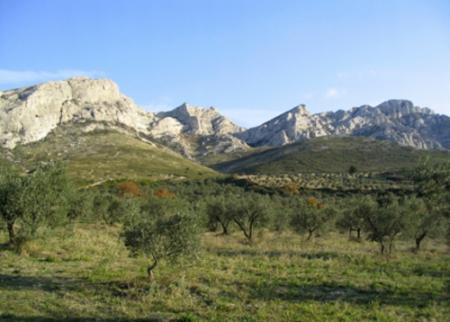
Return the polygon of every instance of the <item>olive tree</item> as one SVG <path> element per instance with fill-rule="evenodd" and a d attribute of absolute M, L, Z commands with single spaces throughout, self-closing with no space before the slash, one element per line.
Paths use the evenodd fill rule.
<path fill-rule="evenodd" d="M 23 180 L 22 179 L 17 172 L 10 168 L 2 167 L 0 170 L 0 217 L 6 226 L 8 234 L 10 245 L 14 244 L 16 240 L 15 223 L 22 217 L 22 213 L 16 203 L 16 198 L 19 196 L 22 189 Z"/>
<path fill-rule="evenodd" d="M 230 202 L 231 196 L 229 195 L 227 199 L 224 195 L 220 196 L 214 197 L 209 198 L 206 202 L 206 209 L 205 209 L 208 221 L 208 228 L 216 228 L 219 224 L 222 230 L 222 234 L 227 235 L 229 232 L 229 226 L 232 221 L 232 212 L 230 208 Z"/>
<path fill-rule="evenodd" d="M 358 241 L 361 240 L 361 232 L 364 226 L 364 215 L 371 212 L 376 206 L 376 202 L 369 197 L 365 196 L 361 197 L 354 197 L 348 200 L 344 200 L 344 204 L 341 206 L 342 210 L 339 217 L 336 222 L 337 227 L 343 229 L 348 230 L 350 240 L 352 237 L 352 232 L 356 231 L 357 235 L 356 237 Z"/>
<path fill-rule="evenodd" d="M 312 197 L 307 199 L 298 198 L 294 199 L 292 206 L 292 216 L 290 224 L 294 231 L 302 234 L 307 232 L 307 236 L 306 240 L 310 240 L 314 233 L 324 228 L 325 224 L 331 220 L 335 216 L 336 212 L 335 208 L 331 205 L 325 205 L 320 203 L 316 198 Z"/>
<path fill-rule="evenodd" d="M 35 235 L 38 229 L 43 226 L 53 227 L 64 222 L 67 218 L 69 206 L 69 194 L 70 186 L 65 173 L 64 167 L 60 164 L 39 165 L 35 170 L 26 175 L 12 174 L 3 175 L 1 180 L 0 189 L 1 208 L 0 213 L 7 225 L 10 243 L 20 249 L 22 243 Z M 16 223 L 20 222 L 20 229 L 16 232 Z"/>
<path fill-rule="evenodd" d="M 124 224 L 123 237 L 125 245 L 133 255 L 143 255 L 152 257 L 152 261 L 147 268 L 147 274 L 150 281 L 154 279 L 154 270 L 161 260 L 168 260 L 174 262 L 184 255 L 190 254 L 194 254 L 198 244 L 197 224 L 194 217 L 187 211 L 183 209 L 179 209 L 175 211 L 169 207 L 164 207 L 164 204 L 156 202 L 155 207 L 145 208 L 137 208 L 134 214 L 129 216 L 128 220 Z"/>
<path fill-rule="evenodd" d="M 368 207 L 366 212 L 364 214 L 364 223 L 365 229 L 368 233 L 368 238 L 373 241 L 377 242 L 380 246 L 380 251 L 383 255 L 388 248 L 389 253 L 391 252 L 396 238 L 397 237 L 402 234 L 406 235 L 411 228 L 412 218 L 412 214 L 405 200 L 399 200 L 398 198 L 391 196 L 386 196 L 388 197 L 379 202 L 376 207 Z"/>
<path fill-rule="evenodd" d="M 428 236 L 433 237 L 439 236 L 445 229 L 445 223 L 442 211 L 442 204 L 436 202 L 432 199 L 426 199 L 413 197 L 406 200 L 405 206 L 408 207 L 411 214 L 411 219 L 409 235 L 413 237 L 415 241 L 415 252 L 419 251 L 423 240 Z"/>

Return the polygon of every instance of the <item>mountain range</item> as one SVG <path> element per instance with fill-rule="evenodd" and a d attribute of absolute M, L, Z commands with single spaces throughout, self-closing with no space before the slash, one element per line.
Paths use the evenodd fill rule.
<path fill-rule="evenodd" d="M 62 81 L 54 81 L 23 88 L 8 90 L 0 92 L 0 148 L 10 150 L 44 140 L 57 131 L 75 126 L 79 135 L 97 131 L 116 131 L 155 147 L 163 148 L 168 153 L 176 152 L 189 159 L 207 163 L 213 160 L 225 161 L 270 148 L 279 147 L 320 137 L 364 137 L 390 141 L 400 145 L 424 150 L 435 149 L 445 150 L 450 149 L 450 116 L 437 114 L 427 108 L 418 107 L 408 100 L 389 100 L 376 106 L 365 105 L 344 110 L 311 114 L 304 105 L 300 105 L 258 126 L 248 129 L 241 127 L 222 115 L 214 107 L 202 108 L 185 103 L 170 111 L 155 113 L 144 111 L 128 97 L 122 94 L 114 82 L 107 79 L 93 79 L 82 77 L 76 77 Z"/>

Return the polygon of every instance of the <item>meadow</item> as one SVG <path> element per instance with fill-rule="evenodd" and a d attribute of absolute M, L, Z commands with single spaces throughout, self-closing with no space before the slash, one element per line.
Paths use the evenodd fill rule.
<path fill-rule="evenodd" d="M 411 251 L 413 243 L 404 241 L 397 242 L 395 251 L 389 255 L 380 255 L 376 244 L 365 240 L 358 242 L 349 240 L 346 234 L 331 233 L 306 241 L 304 237 L 288 231 L 278 232 L 259 230 L 253 244 L 249 245 L 237 231 L 227 236 L 210 232 L 201 234 L 201 245 L 196 258 L 184 259 L 176 264 L 162 262 L 152 282 L 147 279 L 145 269 L 149 259 L 142 256 L 130 257 L 120 238 L 121 225 L 91 224 L 77 223 L 48 232 L 27 244 L 20 255 L 6 248 L 7 234 L 1 235 L 0 241 L 4 246 L 0 253 L 0 321 L 178 321 L 448 321 L 450 314 L 450 256 L 445 244 L 437 240 L 426 240 L 422 251 L 416 254 Z"/>

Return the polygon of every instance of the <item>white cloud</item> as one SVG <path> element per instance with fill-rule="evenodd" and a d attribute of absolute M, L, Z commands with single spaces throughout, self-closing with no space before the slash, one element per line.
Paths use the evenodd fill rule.
<path fill-rule="evenodd" d="M 340 93 L 338 89 L 334 88 L 329 88 L 325 93 L 325 97 L 328 98 L 334 98 L 340 95 Z"/>
<path fill-rule="evenodd" d="M 80 76 L 95 77 L 102 76 L 105 74 L 102 72 L 93 70 L 87 71 L 88 70 L 65 69 L 54 71 L 47 71 L 25 70 L 16 70 L 0 69 L 0 84 L 17 84 L 21 83 L 42 82 L 50 80 L 55 80 L 64 79 L 76 76 Z"/>

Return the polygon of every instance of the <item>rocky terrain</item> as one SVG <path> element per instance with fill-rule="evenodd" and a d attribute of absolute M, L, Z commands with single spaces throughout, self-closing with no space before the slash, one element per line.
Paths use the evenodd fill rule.
<path fill-rule="evenodd" d="M 238 136 L 252 146 L 279 146 L 311 138 L 325 136 L 361 136 L 392 141 L 402 145 L 421 149 L 450 148 L 450 117 L 433 113 L 430 109 L 414 106 L 412 102 L 405 100 L 389 100 L 375 107 L 364 105 L 347 111 L 341 110 L 334 112 L 327 112 L 315 114 L 310 114 L 304 105 L 298 106 L 261 125 L 238 134 Z"/>
<path fill-rule="evenodd" d="M 0 146 L 11 149 L 16 146 L 41 140 L 58 127 L 73 124 L 85 124 L 85 131 L 108 128 L 125 131 L 146 140 L 151 139 L 166 144 L 191 159 L 202 154 L 231 152 L 238 150 L 244 150 L 248 148 L 244 142 L 232 135 L 244 130 L 234 124 L 212 108 L 207 109 L 184 104 L 174 110 L 157 114 L 143 111 L 131 99 L 120 93 L 118 86 L 110 80 L 103 79 L 97 80 L 81 77 L 60 81 L 55 81 L 24 88 L 0 92 Z"/>
<path fill-rule="evenodd" d="M 42 140 L 58 127 L 72 124 L 85 125 L 84 130 L 88 132 L 101 128 L 117 129 L 147 141 L 161 143 L 191 159 L 203 160 L 204 156 L 251 151 L 251 147 L 280 146 L 307 139 L 325 136 L 361 136 L 387 140 L 419 149 L 450 149 L 450 117 L 433 113 L 430 109 L 417 107 L 410 101 L 402 100 L 391 100 L 374 107 L 366 105 L 348 110 L 311 114 L 304 105 L 300 105 L 261 125 L 247 130 L 240 127 L 222 115 L 214 107 L 206 108 L 193 106 L 185 103 L 171 111 L 158 113 L 146 112 L 138 107 L 131 99 L 121 93 L 118 87 L 113 81 L 105 79 L 97 80 L 81 77 L 60 81 L 49 82 L 25 88 L 9 90 L 0 92 L 0 146 L 9 149 L 25 144 Z"/>

